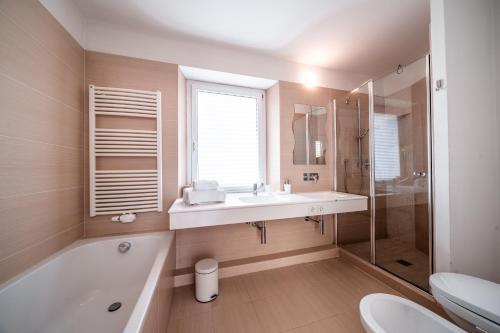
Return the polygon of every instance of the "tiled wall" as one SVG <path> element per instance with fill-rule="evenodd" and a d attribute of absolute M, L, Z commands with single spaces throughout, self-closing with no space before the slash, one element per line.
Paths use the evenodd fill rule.
<path fill-rule="evenodd" d="M 37 0 L 5 0 L 0 2 L 0 214 L 0 283 L 40 261 L 83 235 L 83 101 L 84 51 Z"/>
<path fill-rule="evenodd" d="M 85 55 L 85 142 L 85 192 L 84 196 L 85 204 L 85 237 L 90 237 L 133 232 L 152 231 L 168 229 L 168 208 L 177 197 L 179 188 L 178 179 L 178 83 L 178 65 L 87 51 Z M 111 215 L 89 217 L 88 158 L 88 88 L 89 84 L 144 90 L 160 90 L 162 94 L 162 102 L 163 176 L 163 212 L 149 212 L 137 214 L 137 219 L 134 223 L 124 224 L 111 222 Z M 155 168 L 155 158 L 124 158 L 116 157 L 106 159 L 97 164 L 97 168 L 138 169 Z M 119 117 L 115 119 L 108 119 L 115 124 L 119 121 L 122 127 L 150 129 L 151 123 L 138 119 L 127 119 Z"/>
<path fill-rule="evenodd" d="M 318 87 L 314 88 L 309 88 L 297 83 L 287 82 L 280 81 L 280 151 L 280 170 L 281 184 L 284 184 L 285 179 L 289 179 L 294 192 L 311 191 L 331 190 L 333 186 L 332 169 L 332 154 L 326 154 L 326 164 L 322 165 L 294 165 L 293 161 L 294 137 L 292 126 L 294 114 L 294 104 L 306 104 L 316 106 L 323 106 L 327 108 L 328 112 L 327 121 L 325 125 L 328 136 L 328 145 L 330 148 L 332 141 L 331 137 L 332 129 L 332 95 L 334 91 L 331 89 Z M 316 183 L 312 181 L 303 182 L 303 172 L 315 172 L 319 174 L 319 181 Z"/>

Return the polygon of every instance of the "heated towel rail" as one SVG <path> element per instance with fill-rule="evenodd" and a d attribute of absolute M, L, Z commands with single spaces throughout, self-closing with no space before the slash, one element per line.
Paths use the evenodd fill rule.
<path fill-rule="evenodd" d="M 161 92 L 107 87 L 101 87 L 89 85 L 89 165 L 90 187 L 90 216 L 125 213 L 132 212 L 162 211 L 162 184 L 161 129 Z M 125 160 L 123 169 L 97 169 L 97 163 L 99 159 L 118 158 L 116 157 L 135 158 L 156 158 L 156 169 L 132 170 L 127 168 Z M 150 130 L 127 128 L 116 128 L 107 122 L 106 128 L 96 126 L 99 122 L 99 117 L 106 118 L 112 117 L 148 118 L 152 121 L 156 120 L 155 130 Z"/>

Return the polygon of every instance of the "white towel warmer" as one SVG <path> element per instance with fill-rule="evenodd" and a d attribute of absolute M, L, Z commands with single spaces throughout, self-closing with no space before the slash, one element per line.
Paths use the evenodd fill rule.
<path fill-rule="evenodd" d="M 105 87 L 89 85 L 89 162 L 90 184 L 90 216 L 127 213 L 132 212 L 162 211 L 162 188 L 161 123 L 161 92 Z M 96 159 L 101 158 L 112 158 L 115 157 L 130 157 L 137 158 L 156 157 L 156 169 L 150 170 L 130 170 L 126 168 L 118 170 L 96 170 Z M 122 128 L 96 128 L 96 119 L 100 116 L 152 118 L 156 120 L 156 130 L 149 130 Z"/>

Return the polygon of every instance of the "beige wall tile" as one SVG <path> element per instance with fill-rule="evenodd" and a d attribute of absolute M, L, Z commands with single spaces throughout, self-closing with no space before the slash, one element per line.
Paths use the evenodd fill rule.
<path fill-rule="evenodd" d="M 80 109 L 81 107 L 83 92 L 82 85 L 83 81 L 81 72 L 75 72 L 61 60 L 54 56 L 35 39 L 23 32 L 16 23 L 0 11 L 0 72 L 12 78 L 20 81 L 45 94 L 55 98 L 76 109 Z"/>
<path fill-rule="evenodd" d="M 2 106 L 0 110 L 0 116 L 2 120 L 0 123 L 0 135 L 26 139 L 51 144 L 76 148 L 83 148 L 83 136 L 74 134 L 83 132 L 83 113 L 81 109 L 76 110 L 52 98 L 38 92 L 26 85 L 2 75 L 0 75 L 0 99 L 2 102 Z M 19 126 L 13 126 L 13 124 L 19 124 Z"/>
<path fill-rule="evenodd" d="M 51 145 L 46 144 L 35 141 L 30 141 L 19 139 L 14 139 L 0 136 L 0 154 L 2 158 L 0 161 L 0 182 L 2 186 L 0 190 L 0 197 L 4 197 L 29 193 L 52 190 L 69 188 L 81 186 L 82 182 L 82 173 L 83 169 L 82 160 L 82 150 Z M 55 126 L 54 130 L 58 130 Z"/>
<path fill-rule="evenodd" d="M 83 50 L 37 0 L 20 1 L 6 0 L 0 2 L 0 100 L 2 101 L 0 131 L 0 210 L 3 217 L 0 222 L 0 283 L 19 273 L 79 238 L 83 235 L 83 89 Z"/>
<path fill-rule="evenodd" d="M 281 187 L 285 179 L 289 179 L 292 185 L 292 191 L 296 192 L 307 191 L 314 191 L 331 190 L 331 185 L 333 182 L 331 178 L 333 165 L 330 148 L 332 144 L 332 138 L 330 133 L 332 132 L 332 111 L 331 107 L 334 90 L 320 87 L 312 88 L 308 88 L 300 84 L 281 81 L 279 82 L 280 100 L 280 121 L 281 125 L 280 142 L 281 149 L 280 162 L 280 167 Z M 328 111 L 326 130 L 328 141 L 328 146 L 326 156 L 326 165 L 293 165 L 293 151 L 295 142 L 292 127 L 294 111 L 294 104 L 307 104 L 326 107 Z M 303 181 L 303 172 L 316 172 L 320 175 L 318 183 L 307 181 Z"/>
<path fill-rule="evenodd" d="M 81 47 L 65 29 L 52 16 L 37 0 L 25 0 L 21 1 L 15 0 L 3 0 L 1 4 L 0 10 L 10 17 L 14 22 L 18 23 L 25 33 L 44 46 L 52 55 L 65 62 L 75 73 L 83 73 L 83 59 L 84 55 Z"/>
<path fill-rule="evenodd" d="M 83 223 L 80 224 L 69 229 L 53 235 L 49 238 L 35 244 L 0 260 L 0 281 L 4 282 L 8 279 L 20 273 L 44 259 L 79 239 L 83 233 Z"/>
<path fill-rule="evenodd" d="M 12 254 L 50 237 L 52 235 L 82 223 L 83 209 L 82 205 L 83 199 L 83 188 L 81 186 L 66 190 L 60 190 L 2 198 L 0 200 L 0 213 L 2 217 L 0 220 L 0 245 L 0 258 L 4 258 Z"/>
<path fill-rule="evenodd" d="M 220 261 L 225 261 L 281 252 L 330 244 L 333 237 L 333 219 L 327 216 L 325 228 L 326 235 L 320 235 L 317 225 L 310 222 L 306 222 L 302 219 L 292 219 L 271 221 L 267 222 L 267 245 L 260 244 L 260 236 L 256 229 L 246 224 L 242 224 L 226 226 L 208 227 L 201 229 L 186 229 L 177 231 L 177 268 L 183 268 L 193 266 L 196 261 L 208 257 L 213 257 Z"/>

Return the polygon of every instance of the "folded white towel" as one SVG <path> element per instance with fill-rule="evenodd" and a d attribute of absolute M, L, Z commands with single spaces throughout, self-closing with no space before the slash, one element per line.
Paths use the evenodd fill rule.
<path fill-rule="evenodd" d="M 185 203 L 189 205 L 198 204 L 210 203 L 221 202 L 225 202 L 226 195 L 224 191 L 220 189 L 212 190 L 195 191 L 193 188 L 186 188 L 183 192 L 183 199 Z"/>
<path fill-rule="evenodd" d="M 193 189 L 196 191 L 217 190 L 219 186 L 219 185 L 217 181 L 213 180 L 195 180 L 197 181 L 193 181 Z"/>

